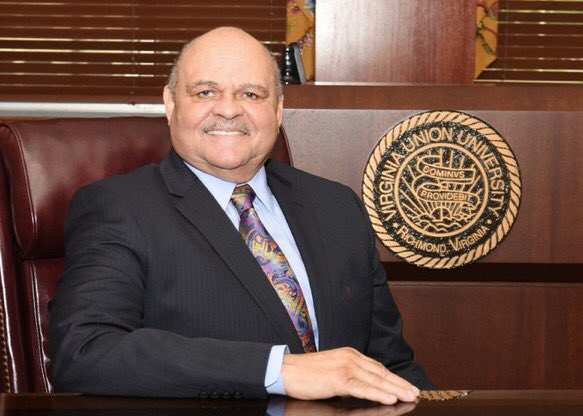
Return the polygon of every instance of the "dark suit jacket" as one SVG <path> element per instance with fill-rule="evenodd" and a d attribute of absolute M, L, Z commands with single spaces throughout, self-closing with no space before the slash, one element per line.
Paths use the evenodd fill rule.
<path fill-rule="evenodd" d="M 287 344 L 293 354 L 302 352 L 301 344 L 284 307 L 236 229 L 210 193 L 173 151 L 160 165 L 147 166 L 127 175 L 102 180 L 81 189 L 72 200 L 66 219 L 66 253 L 65 268 L 50 306 L 51 322 L 51 349 L 55 390 L 109 395 L 192 397 L 215 392 L 226 396 L 265 397 L 264 379 L 270 348 L 276 344 Z M 401 318 L 390 294 L 368 219 L 357 196 L 345 186 L 310 175 L 272 160 L 266 166 L 268 182 L 285 215 L 305 263 L 313 293 L 318 324 L 321 350 L 350 346 L 380 361 L 393 371 L 421 387 L 430 386 L 421 367 L 414 362 L 412 350 L 401 336 Z"/>

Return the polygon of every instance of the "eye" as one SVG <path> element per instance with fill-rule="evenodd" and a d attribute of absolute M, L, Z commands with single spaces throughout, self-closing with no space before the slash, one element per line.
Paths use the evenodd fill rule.
<path fill-rule="evenodd" d="M 253 101 L 258 100 L 260 97 L 256 94 L 252 92 L 246 91 L 248 92 L 244 92 L 243 95 L 244 97 Z"/>
<path fill-rule="evenodd" d="M 213 91 L 209 90 L 204 90 L 197 93 L 197 96 L 201 98 L 206 98 L 210 97 L 214 94 Z"/>

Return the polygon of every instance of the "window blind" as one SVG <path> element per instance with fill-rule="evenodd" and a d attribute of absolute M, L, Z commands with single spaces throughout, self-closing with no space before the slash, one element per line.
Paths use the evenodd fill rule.
<path fill-rule="evenodd" d="M 497 59 L 490 67 L 486 68 L 477 81 L 482 82 L 491 82 L 583 84 L 583 0 L 501 0 L 499 4 L 498 39 Z"/>
<path fill-rule="evenodd" d="M 84 101 L 136 103 L 161 101 L 161 91 L 174 60 L 185 42 L 215 27 L 228 25 L 242 28 L 264 43 L 273 53 L 280 54 L 285 44 L 286 20 L 286 0 L 62 0 L 8 1 L 0 0 L 0 100 L 25 101 Z"/>

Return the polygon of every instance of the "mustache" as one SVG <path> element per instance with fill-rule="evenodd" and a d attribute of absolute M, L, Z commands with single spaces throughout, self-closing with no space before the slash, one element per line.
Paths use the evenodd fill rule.
<path fill-rule="evenodd" d="M 215 121 L 210 123 L 203 126 L 203 130 L 206 134 L 211 131 L 221 130 L 228 131 L 239 131 L 246 135 L 249 135 L 251 131 L 250 127 L 245 123 L 241 121 Z"/>

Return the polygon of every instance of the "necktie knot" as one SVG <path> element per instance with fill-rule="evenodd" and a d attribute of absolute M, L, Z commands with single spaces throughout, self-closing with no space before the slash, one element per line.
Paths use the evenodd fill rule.
<path fill-rule="evenodd" d="M 240 216 L 244 212 L 252 207 L 256 195 L 252 188 L 247 184 L 243 184 L 245 185 L 237 186 L 234 190 L 231 199 Z"/>

